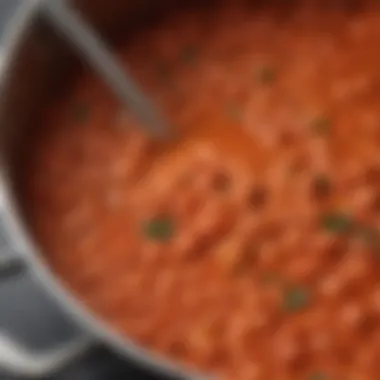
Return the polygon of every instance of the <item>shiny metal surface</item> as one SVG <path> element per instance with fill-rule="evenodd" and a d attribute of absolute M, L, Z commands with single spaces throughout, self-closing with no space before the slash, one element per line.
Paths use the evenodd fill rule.
<path fill-rule="evenodd" d="M 21 200 L 18 196 L 18 164 L 24 153 L 25 136 L 38 126 L 37 120 L 48 103 L 75 74 L 76 70 L 81 64 L 73 50 L 55 32 L 42 15 L 43 0 L 29 0 L 19 11 L 6 38 L 4 69 L 0 85 L 0 182 L 2 186 L 3 203 L 2 207 L 10 240 L 17 251 L 22 253 L 22 259 L 32 270 L 35 277 L 62 309 L 86 331 L 85 340 L 89 339 L 100 340 L 113 348 L 115 352 L 151 369 L 157 373 L 170 378 L 182 379 L 199 378 L 198 374 L 191 373 L 172 362 L 150 353 L 127 339 L 123 338 L 109 326 L 97 318 L 66 290 L 50 271 L 43 258 L 43 247 L 38 246 L 29 230 L 26 215 L 24 215 Z M 151 14 L 163 8 L 162 3 L 150 2 L 149 11 L 142 2 L 137 3 L 115 0 L 111 2 L 104 0 L 80 0 L 73 2 L 97 28 L 105 39 L 111 42 L 118 35 L 122 24 L 130 26 L 138 24 Z"/>
<path fill-rule="evenodd" d="M 72 360 L 79 357 L 82 353 L 86 352 L 88 345 L 87 340 L 80 338 L 68 343 L 63 346 L 47 352 L 34 352 L 20 345 L 14 338 L 3 333 L 0 333 L 0 367 L 14 374 L 30 378 L 40 378 L 54 375 L 65 367 Z"/>

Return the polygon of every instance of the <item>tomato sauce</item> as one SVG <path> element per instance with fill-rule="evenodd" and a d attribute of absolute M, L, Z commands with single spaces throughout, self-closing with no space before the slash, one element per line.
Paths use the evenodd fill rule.
<path fill-rule="evenodd" d="M 179 133 L 171 142 L 159 142 L 146 135 L 130 109 L 123 109 L 108 88 L 92 73 L 86 70 L 64 98 L 57 102 L 45 116 L 45 133 L 37 138 L 28 157 L 25 193 L 28 214 L 36 237 L 44 249 L 48 262 L 60 278 L 87 306 L 121 333 L 149 349 L 193 368 L 231 380 L 303 379 L 308 380 L 374 380 L 380 376 L 380 194 L 380 6 L 377 1 L 289 2 L 284 6 L 274 1 L 256 7 L 240 1 L 225 1 L 213 11 L 183 11 L 137 34 L 132 42 L 120 48 L 119 56 Z"/>

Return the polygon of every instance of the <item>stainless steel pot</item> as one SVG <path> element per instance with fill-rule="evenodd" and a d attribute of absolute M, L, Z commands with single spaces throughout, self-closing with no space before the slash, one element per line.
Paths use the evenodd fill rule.
<path fill-rule="evenodd" d="M 43 258 L 43 249 L 37 246 L 29 229 L 21 208 L 17 189 L 18 163 L 23 154 L 22 143 L 26 134 L 37 128 L 37 121 L 46 106 L 63 85 L 70 81 L 80 63 L 76 57 L 76 53 L 56 32 L 54 26 L 44 12 L 44 0 L 26 0 L 11 23 L 6 40 L 0 90 L 0 155 L 1 211 L 5 217 L 10 244 L 21 254 L 19 258 L 3 259 L 3 266 L 18 265 L 20 260 L 31 268 L 35 278 L 61 307 L 82 329 L 84 335 L 60 349 L 38 354 L 27 351 L 20 342 L 15 341 L 0 332 L 0 368 L 28 376 L 42 377 L 56 371 L 79 355 L 95 342 L 99 341 L 106 344 L 117 353 L 161 375 L 171 378 L 188 379 L 201 376 L 187 371 L 173 363 L 152 354 L 125 339 L 96 317 L 66 290 L 50 271 Z M 115 41 L 122 27 L 136 27 L 149 17 L 162 11 L 174 1 L 83 0 L 77 0 L 73 3 L 109 42 Z"/>

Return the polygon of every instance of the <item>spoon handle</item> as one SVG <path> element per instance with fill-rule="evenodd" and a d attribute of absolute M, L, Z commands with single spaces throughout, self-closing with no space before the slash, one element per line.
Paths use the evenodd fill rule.
<path fill-rule="evenodd" d="M 169 127 L 156 108 L 134 80 L 128 72 L 126 68 L 122 67 L 114 55 L 93 29 L 76 11 L 69 6 L 65 0 L 49 0 L 45 2 L 45 10 L 54 24 L 68 39 L 72 44 L 76 46 L 86 60 L 103 78 L 123 103 L 135 112 L 149 132 L 160 138 L 166 138 L 170 135 L 170 131 Z"/>

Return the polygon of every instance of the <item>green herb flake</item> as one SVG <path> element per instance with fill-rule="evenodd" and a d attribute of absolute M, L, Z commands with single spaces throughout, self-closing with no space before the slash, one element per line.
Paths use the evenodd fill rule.
<path fill-rule="evenodd" d="M 324 135 L 328 134 L 331 130 L 332 125 L 331 121 L 328 117 L 324 116 L 316 116 L 311 122 L 311 128 L 316 134 L 320 135 Z"/>
<path fill-rule="evenodd" d="M 265 67 L 260 68 L 257 73 L 257 78 L 260 83 L 266 85 L 272 84 L 275 80 L 276 78 L 276 74 L 275 69 L 269 66 L 265 66 Z"/>
<path fill-rule="evenodd" d="M 309 380 L 327 380 L 328 378 L 328 377 L 325 373 L 321 372 L 317 371 L 319 372 L 312 373 L 309 378 Z"/>
<path fill-rule="evenodd" d="M 173 236 L 175 232 L 175 227 L 172 219 L 168 217 L 162 217 L 158 218 L 155 218 L 143 224 L 143 231 L 146 236 L 152 240 L 154 240 L 162 242 L 166 242 L 170 240 Z"/>
<path fill-rule="evenodd" d="M 90 113 L 90 109 L 88 105 L 82 103 L 78 103 L 73 106 L 72 111 L 72 117 L 74 122 L 77 123 L 82 123 L 82 124 L 89 120 Z"/>
<path fill-rule="evenodd" d="M 310 301 L 310 294 L 308 289 L 301 287 L 294 287 L 286 291 L 284 299 L 284 309 L 289 312 L 296 312 L 301 310 L 305 308 L 309 305 Z"/>
<path fill-rule="evenodd" d="M 192 45 L 191 45 L 184 47 L 181 52 L 180 55 L 182 62 L 189 65 L 194 65 L 197 61 L 199 57 L 199 50 L 196 46 Z"/>
<path fill-rule="evenodd" d="M 327 214 L 322 217 L 321 223 L 323 228 L 328 231 L 332 233 L 342 234 L 346 234 L 352 231 L 355 226 L 355 224 L 351 217 L 345 214 L 336 212 L 338 213 L 333 213 Z"/>

